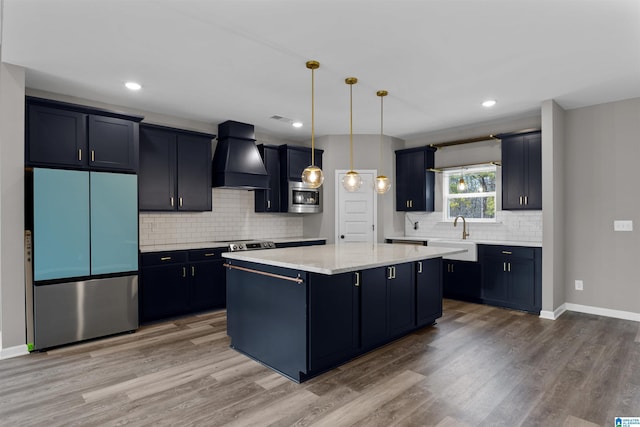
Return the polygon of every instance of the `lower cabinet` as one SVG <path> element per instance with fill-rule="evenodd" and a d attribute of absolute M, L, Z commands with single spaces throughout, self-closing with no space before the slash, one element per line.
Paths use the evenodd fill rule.
<path fill-rule="evenodd" d="M 331 276 L 309 273 L 308 299 L 314 303 L 309 304 L 308 324 L 309 334 L 309 370 L 316 371 L 326 369 L 350 358 L 357 353 L 359 345 L 359 311 L 360 307 L 359 292 L 359 274 L 350 272 Z"/>
<path fill-rule="evenodd" d="M 390 266 L 369 269 L 361 271 L 362 277 L 360 286 L 361 316 L 361 345 L 363 349 L 371 348 L 403 334 L 415 328 L 416 311 L 415 306 L 415 292 L 414 263 L 404 263 Z"/>
<path fill-rule="evenodd" d="M 361 345 L 363 349 L 371 348 L 413 329 L 415 325 L 415 282 L 413 273 L 414 263 L 404 263 L 398 265 L 368 269 L 361 272 Z"/>
<path fill-rule="evenodd" d="M 474 262 L 451 260 L 444 259 L 442 264 L 443 284 L 443 293 L 445 298 L 457 299 L 474 302 L 480 302 L 481 286 L 480 287 L 481 273 L 481 267 L 479 263 Z"/>
<path fill-rule="evenodd" d="M 442 258 L 438 258 L 416 262 L 415 266 L 416 290 L 416 325 L 420 327 L 433 324 L 437 318 L 441 317 L 443 312 L 442 307 L 443 288 L 441 270 L 442 272 Z"/>
<path fill-rule="evenodd" d="M 182 251 L 143 253 L 141 257 L 140 302 L 140 322 L 143 323 L 211 309 L 224 307 L 226 300 L 225 270 L 220 255 L 227 248 L 216 248 Z"/>
<path fill-rule="evenodd" d="M 479 245 L 478 250 L 479 260 L 482 265 L 481 294 L 482 301 L 489 304 L 527 311 L 532 313 L 539 314 L 541 307 L 541 248 L 488 245 Z"/>

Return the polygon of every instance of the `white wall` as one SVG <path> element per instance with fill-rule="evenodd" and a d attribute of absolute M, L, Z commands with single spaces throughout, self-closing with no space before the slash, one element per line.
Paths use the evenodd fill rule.
<path fill-rule="evenodd" d="M 23 68 L 0 62 L 0 237 L 0 359 L 26 353 L 25 314 L 24 249 L 24 106 L 25 72 Z"/>

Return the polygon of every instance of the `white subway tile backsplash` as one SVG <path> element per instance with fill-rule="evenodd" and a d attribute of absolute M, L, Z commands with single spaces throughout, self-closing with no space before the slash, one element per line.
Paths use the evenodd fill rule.
<path fill-rule="evenodd" d="M 542 211 L 497 211 L 497 223 L 467 223 L 467 228 L 470 233 L 470 238 L 480 240 L 520 241 L 527 242 L 542 242 Z M 434 212 L 430 213 L 405 213 L 405 236 L 447 238 L 455 239 L 461 237 L 461 230 L 460 225 L 454 228 L 451 222 L 443 222 L 443 212 Z M 418 222 L 418 230 L 414 229 L 414 222 Z"/>
<path fill-rule="evenodd" d="M 140 213 L 140 226 L 139 230 L 141 246 L 151 245 L 204 242 L 242 239 L 279 238 L 297 237 L 303 235 L 303 219 L 300 215 L 281 213 L 254 213 L 254 192 L 244 190 L 220 189 L 213 188 L 212 193 L 212 202 L 213 208 L 211 212 L 177 213 L 173 212 L 153 213 Z"/>

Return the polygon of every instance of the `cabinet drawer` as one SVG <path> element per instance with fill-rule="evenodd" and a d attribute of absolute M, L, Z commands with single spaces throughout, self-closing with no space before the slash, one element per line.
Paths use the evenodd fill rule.
<path fill-rule="evenodd" d="M 536 248 L 532 247 L 510 246 L 482 245 L 479 245 L 479 255 L 484 256 L 499 256 L 516 257 L 530 259 L 535 259 Z"/>
<path fill-rule="evenodd" d="M 221 254 L 224 252 L 228 252 L 228 247 L 218 247 L 216 248 L 198 249 L 190 250 L 188 256 L 190 261 L 209 261 L 218 260 L 222 259 Z"/>
<path fill-rule="evenodd" d="M 141 256 L 141 267 L 162 265 L 166 264 L 183 263 L 187 262 L 187 251 L 168 251 L 164 252 L 143 253 Z"/>

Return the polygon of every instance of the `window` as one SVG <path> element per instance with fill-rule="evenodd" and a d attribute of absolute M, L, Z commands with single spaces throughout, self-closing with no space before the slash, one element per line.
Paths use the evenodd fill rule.
<path fill-rule="evenodd" d="M 443 171 L 443 203 L 444 221 L 453 221 L 456 216 L 461 215 L 469 222 L 496 222 L 496 166 L 491 166 L 481 166 L 452 170 Z"/>

